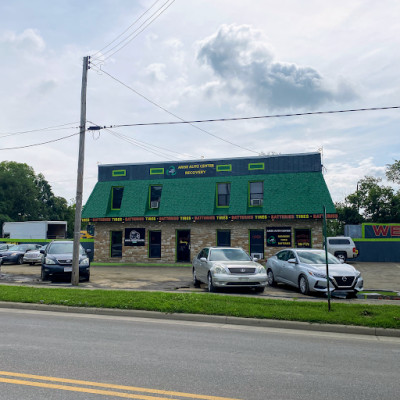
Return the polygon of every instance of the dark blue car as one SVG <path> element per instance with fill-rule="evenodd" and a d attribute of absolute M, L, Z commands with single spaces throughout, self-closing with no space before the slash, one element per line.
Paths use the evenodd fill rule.
<path fill-rule="evenodd" d="M 72 270 L 73 248 L 73 241 L 52 241 L 45 249 L 40 251 L 44 256 L 42 260 L 41 275 L 42 280 L 46 280 L 53 277 L 60 276 L 71 276 Z M 89 249 L 85 251 L 82 246 L 80 246 L 79 255 L 79 277 L 88 282 L 90 278 L 90 261 L 87 255 L 91 250 Z"/>

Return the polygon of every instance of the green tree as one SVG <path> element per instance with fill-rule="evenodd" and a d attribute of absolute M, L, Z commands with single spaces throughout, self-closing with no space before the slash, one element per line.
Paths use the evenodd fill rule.
<path fill-rule="evenodd" d="M 35 175 L 33 168 L 24 163 L 20 163 L 7 161 L 0 162 L 0 225 L 7 221 L 53 220 L 66 220 L 68 223 L 68 230 L 73 229 L 74 218 L 70 216 L 74 214 L 74 207 L 68 204 L 64 198 L 55 196 L 50 185 L 42 174 Z"/>
<path fill-rule="evenodd" d="M 345 201 L 347 205 L 357 210 L 361 210 L 365 221 L 386 223 L 391 222 L 399 222 L 400 211 L 399 206 L 399 201 L 400 193 L 395 193 L 393 188 L 388 186 L 383 186 L 381 183 L 382 179 L 369 176 L 366 176 L 365 178 L 359 181 L 358 190 L 354 193 L 347 196 Z"/>
<path fill-rule="evenodd" d="M 399 183 L 400 185 L 400 160 L 394 160 L 396 161 L 392 164 L 387 164 L 386 177 L 387 175 L 388 180 L 393 181 L 391 182 Z"/>

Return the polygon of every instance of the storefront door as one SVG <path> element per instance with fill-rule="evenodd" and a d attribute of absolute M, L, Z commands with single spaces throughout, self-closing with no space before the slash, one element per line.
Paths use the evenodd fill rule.
<path fill-rule="evenodd" d="M 190 230 L 178 230 L 176 231 L 177 245 L 176 253 L 177 255 L 177 262 L 190 262 Z"/>

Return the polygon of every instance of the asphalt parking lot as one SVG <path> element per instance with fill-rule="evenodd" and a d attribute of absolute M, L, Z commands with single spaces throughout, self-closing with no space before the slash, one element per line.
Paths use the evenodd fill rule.
<path fill-rule="evenodd" d="M 206 292 L 206 284 L 198 288 L 193 287 L 191 267 L 181 266 L 168 267 L 162 266 L 147 266 L 143 267 L 133 266 L 100 266 L 92 265 L 90 282 L 79 283 L 81 287 L 96 289 L 114 289 L 137 290 L 168 291 L 193 292 Z M 365 290 L 384 290 L 400 292 L 400 263 L 361 263 L 351 262 L 363 274 Z M 1 266 L 0 275 L 0 284 L 15 284 L 68 287 L 71 283 L 66 280 L 48 281 L 42 282 L 40 278 L 40 265 L 31 266 L 26 264 L 20 265 L 12 265 L 6 264 Z M 241 294 L 263 296 L 279 298 L 310 298 L 310 296 L 303 296 L 294 288 L 279 285 L 278 287 L 267 287 L 261 295 L 248 290 L 235 291 L 234 294 Z"/>

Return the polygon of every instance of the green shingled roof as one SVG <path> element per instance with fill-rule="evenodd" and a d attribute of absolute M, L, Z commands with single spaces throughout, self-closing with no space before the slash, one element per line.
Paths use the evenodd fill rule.
<path fill-rule="evenodd" d="M 92 192 L 83 210 L 82 218 L 121 217 L 205 215 L 288 214 L 309 214 L 322 213 L 323 205 L 327 207 L 327 213 L 337 213 L 322 174 L 318 172 L 305 172 L 303 173 L 287 173 L 222 177 L 198 178 L 147 180 L 134 180 L 98 182 Z M 250 181 L 264 181 L 264 199 L 262 207 L 249 207 L 248 197 Z M 220 208 L 216 206 L 216 183 L 231 182 L 230 206 L 226 208 Z M 149 209 L 149 189 L 150 185 L 162 185 L 162 193 L 160 207 L 156 209 Z M 124 191 L 120 210 L 111 210 L 111 189 L 117 186 L 124 186 Z"/>

